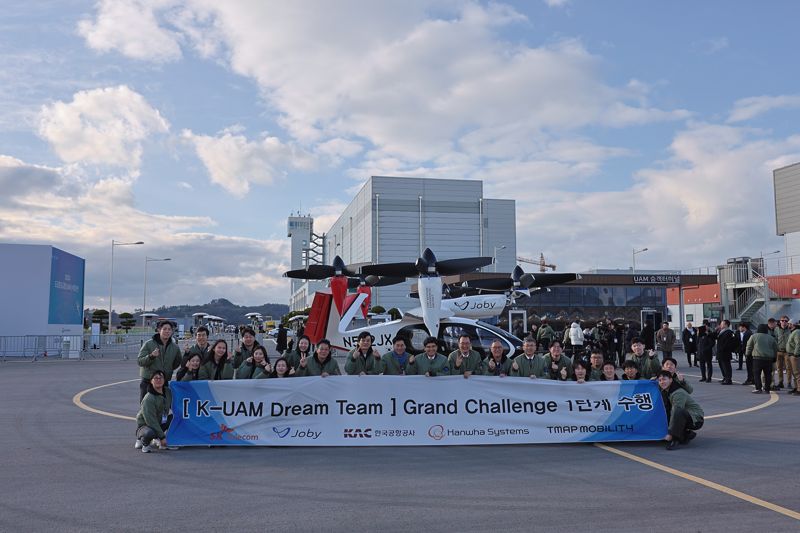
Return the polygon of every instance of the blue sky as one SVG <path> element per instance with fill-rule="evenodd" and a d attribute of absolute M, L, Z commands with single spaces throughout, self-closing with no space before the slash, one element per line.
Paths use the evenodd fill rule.
<path fill-rule="evenodd" d="M 116 250 L 114 304 L 119 311 L 141 306 L 143 257 L 172 257 L 174 261 L 150 266 L 148 304 L 201 303 L 222 296 L 244 305 L 286 300 L 289 286 L 279 275 L 287 266 L 286 216 L 299 208 L 316 216 L 318 230 L 331 223 L 370 174 L 483 179 L 487 196 L 517 199 L 518 254 L 536 257 L 541 251 L 562 269 L 627 268 L 632 246 L 650 248 L 636 259 L 639 268 L 693 268 L 783 246 L 775 234 L 770 170 L 800 160 L 800 100 L 793 26 L 800 12 L 796 2 L 653 2 L 631 1 L 425 2 L 108 1 L 96 2 L 6 2 L 0 21 L 0 241 L 51 244 L 87 258 L 87 306 L 107 306 L 110 240 L 145 240 L 145 246 Z"/>

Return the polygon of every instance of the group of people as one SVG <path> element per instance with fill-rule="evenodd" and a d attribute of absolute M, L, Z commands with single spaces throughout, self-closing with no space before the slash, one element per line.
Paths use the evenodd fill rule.
<path fill-rule="evenodd" d="M 732 378 L 734 357 L 738 358 L 738 370 L 746 369 L 748 378 L 741 384 L 754 386 L 753 393 L 766 393 L 787 388 L 788 395 L 800 395 L 800 323 L 791 321 L 786 314 L 779 319 L 771 318 L 765 324 L 760 324 L 754 334 L 747 323 L 739 323 L 734 331 L 729 320 L 722 320 L 717 328 L 712 328 L 705 320 L 702 326 L 695 328 L 688 322 L 682 334 L 683 344 L 689 366 L 699 366 L 702 374 L 701 381 L 711 382 L 713 373 L 712 360 L 715 355 L 721 372 L 723 385 L 732 385 Z"/>
<path fill-rule="evenodd" d="M 644 342 L 638 338 L 632 338 L 631 351 L 621 365 L 621 375 L 615 358 L 608 358 L 601 348 L 592 349 L 587 360 L 580 354 L 567 356 L 559 339 L 550 339 L 545 354 L 539 353 L 537 340 L 531 335 L 524 340 L 522 353 L 515 357 L 506 354 L 502 343 L 497 339 L 490 345 L 490 353 L 484 357 L 473 348 L 468 334 L 458 338 L 458 348 L 446 356 L 439 352 L 440 344 L 434 336 L 424 339 L 424 352 L 416 355 L 407 352 L 406 338 L 394 337 L 391 351 L 382 353 L 373 346 L 374 337 L 366 331 L 357 337 L 357 346 L 347 355 L 344 370 L 347 375 L 414 375 L 435 376 L 458 375 L 468 378 L 473 375 L 510 376 L 575 382 L 652 379 L 658 380 L 670 422 L 667 439 L 669 450 L 692 439 L 703 422 L 702 408 L 691 398 L 692 387 L 677 370 L 677 361 L 669 356 L 661 361 L 653 349 L 646 350 Z M 180 381 L 282 378 L 297 376 L 328 376 L 341 374 L 339 363 L 332 357 L 330 341 L 322 339 L 313 346 L 308 336 L 302 336 L 273 363 L 264 347 L 257 342 L 255 332 L 247 327 L 243 332 L 241 345 L 231 353 L 225 340 L 209 341 L 207 329 L 201 327 L 196 330 L 194 346 L 185 346 L 182 353 L 172 336 L 173 330 L 170 322 L 158 323 L 158 332 L 142 346 L 138 358 L 140 369 L 140 410 L 137 416 L 137 433 L 136 448 L 148 453 L 154 448 L 168 448 L 166 434 L 171 418 L 171 395 L 168 384 L 173 378 Z"/>

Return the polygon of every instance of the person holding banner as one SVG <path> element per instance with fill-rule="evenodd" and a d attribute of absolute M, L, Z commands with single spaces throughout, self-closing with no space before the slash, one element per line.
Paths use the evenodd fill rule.
<path fill-rule="evenodd" d="M 340 375 L 341 373 L 337 362 L 330 356 L 331 348 L 330 340 L 325 339 L 321 339 L 317 345 L 317 349 L 311 359 L 304 355 L 300 357 L 299 367 L 296 373 L 297 376 L 316 376 L 327 377 L 330 375 Z"/>
<path fill-rule="evenodd" d="M 234 378 L 234 370 L 230 363 L 232 356 L 228 351 L 227 341 L 219 338 L 212 346 L 210 359 L 204 364 L 200 370 L 199 375 L 199 380 L 229 380 Z"/>
<path fill-rule="evenodd" d="M 148 388 L 136 417 L 137 427 L 135 449 L 140 449 L 144 453 L 148 453 L 152 450 L 151 443 L 158 438 L 158 448 L 167 449 L 166 431 L 169 427 L 173 416 L 171 412 L 172 396 L 169 387 L 165 386 L 166 380 L 164 372 L 158 369 L 153 371 L 149 381 Z"/>
<path fill-rule="evenodd" d="M 673 381 L 690 394 L 693 393 L 693 389 L 692 385 L 687 382 L 684 377 L 683 374 L 677 373 L 677 362 L 674 358 L 668 357 L 670 358 L 665 358 L 662 364 L 662 370 L 666 370 L 671 372 L 673 377 Z"/>
<path fill-rule="evenodd" d="M 272 372 L 272 368 L 270 364 L 265 346 L 258 345 L 253 349 L 252 356 L 245 360 L 236 372 L 236 379 L 253 379 L 262 374 L 268 375 Z"/>
<path fill-rule="evenodd" d="M 701 429 L 704 422 L 704 412 L 698 403 L 682 388 L 673 380 L 672 373 L 667 370 L 663 370 L 658 373 L 658 382 L 667 416 L 668 426 L 668 434 L 664 437 L 668 443 L 665 449 L 674 450 L 678 444 L 686 444 L 697 436 L 695 430 Z"/>
<path fill-rule="evenodd" d="M 409 359 L 414 357 L 406 352 L 406 342 L 404 338 L 400 336 L 396 336 L 393 340 L 393 346 L 392 350 L 383 355 L 381 359 L 382 364 L 381 368 L 382 374 L 389 375 L 406 375 L 409 363 Z"/>
<path fill-rule="evenodd" d="M 163 320 L 157 323 L 157 333 L 149 340 L 142 345 L 137 360 L 140 371 L 140 403 L 149 389 L 150 379 L 155 371 L 160 370 L 168 382 L 172 377 L 173 370 L 179 367 L 182 359 L 180 348 L 172 339 L 173 327 L 171 321 Z"/>
<path fill-rule="evenodd" d="M 638 367 L 635 361 L 630 360 L 626 360 L 623 364 L 623 373 L 622 380 L 637 380 L 642 379 L 639 372 Z"/>
<path fill-rule="evenodd" d="M 467 378 L 474 373 L 478 375 L 482 373 L 482 360 L 480 354 L 476 351 L 472 349 L 470 337 L 463 333 L 458 340 L 458 349 L 449 354 L 448 361 L 448 365 L 451 370 L 451 375 L 455 375 L 460 374 Z"/>
<path fill-rule="evenodd" d="M 536 353 L 537 349 L 537 343 L 532 337 L 528 337 L 524 340 L 523 347 L 523 353 L 514 358 L 512 362 L 510 376 L 521 376 L 533 378 L 541 378 L 545 377 L 546 369 L 544 357 Z"/>
<path fill-rule="evenodd" d="M 406 371 L 407 375 L 424 375 L 429 377 L 442 376 L 450 375 L 450 370 L 448 366 L 448 359 L 443 355 L 438 352 L 438 342 L 435 337 L 429 336 L 424 340 L 424 353 L 417 357 L 410 355 L 408 365 Z"/>
<path fill-rule="evenodd" d="M 369 332 L 363 331 L 358 336 L 357 343 L 357 347 L 348 354 L 347 361 L 345 365 L 345 372 L 349 375 L 375 375 L 380 374 L 382 370 L 381 357 L 380 353 L 371 346 L 375 338 Z"/>
<path fill-rule="evenodd" d="M 616 365 L 614 361 L 605 361 L 603 364 L 603 373 L 600 379 L 602 381 L 612 381 L 619 380 L 619 378 L 616 374 Z"/>
<path fill-rule="evenodd" d="M 177 381 L 194 381 L 199 380 L 199 370 L 201 366 L 201 357 L 200 353 L 191 353 L 189 359 L 185 361 L 184 365 L 177 371 L 175 379 Z"/>
<path fill-rule="evenodd" d="M 573 365 L 573 373 L 572 380 L 578 383 L 587 383 L 587 376 L 589 372 L 589 369 L 585 362 L 581 360 L 577 360 Z M 566 369 L 562 370 L 563 373 Z"/>
<path fill-rule="evenodd" d="M 299 364 L 301 357 L 308 357 L 311 353 L 311 342 L 309 336 L 303 335 L 298 338 L 296 347 L 292 350 L 285 351 L 282 355 L 287 361 L 290 367 L 296 371 L 299 367 Z"/>
<path fill-rule="evenodd" d="M 512 361 L 504 353 L 503 345 L 497 338 L 491 343 L 490 350 L 490 354 L 485 363 L 485 369 L 484 374 L 502 377 L 510 376 Z"/>
<path fill-rule="evenodd" d="M 563 350 L 561 342 L 555 338 L 551 343 L 549 349 L 549 354 L 544 357 L 545 368 L 547 369 L 547 377 L 553 380 L 565 381 L 573 376 L 573 367 L 572 362 L 567 356 L 563 356 L 562 352 Z"/>
<path fill-rule="evenodd" d="M 635 362 L 641 379 L 651 379 L 656 377 L 661 368 L 661 364 L 654 350 L 650 349 L 646 355 L 644 351 L 645 346 L 641 339 L 635 337 L 631 345 L 632 352 L 627 355 L 626 359 Z"/>

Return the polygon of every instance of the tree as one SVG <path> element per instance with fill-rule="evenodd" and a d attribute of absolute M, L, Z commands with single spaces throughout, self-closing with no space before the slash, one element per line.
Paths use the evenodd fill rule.
<path fill-rule="evenodd" d="M 92 314 L 92 323 L 99 323 L 100 327 L 101 333 L 108 332 L 108 318 L 109 314 L 107 310 L 101 309 L 96 309 Z"/>
<path fill-rule="evenodd" d="M 125 329 L 126 333 L 128 332 L 130 328 L 135 327 L 136 321 L 132 314 L 126 312 L 119 315 L 121 327 Z"/>
<path fill-rule="evenodd" d="M 388 314 L 391 316 L 392 320 L 399 320 L 402 316 L 400 311 L 396 308 L 392 308 L 388 310 Z"/>
<path fill-rule="evenodd" d="M 386 313 L 386 311 L 384 307 L 378 305 L 374 306 L 370 309 L 371 314 L 372 313 L 377 314 L 382 314 Z"/>

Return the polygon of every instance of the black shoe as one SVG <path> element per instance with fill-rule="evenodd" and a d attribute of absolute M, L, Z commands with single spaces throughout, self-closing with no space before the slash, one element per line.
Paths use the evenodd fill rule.
<path fill-rule="evenodd" d="M 733 384 L 731 380 L 723 380 L 722 384 L 725 385 L 731 385 Z"/>
<path fill-rule="evenodd" d="M 774 386 L 770 389 L 776 391 L 780 391 L 782 389 L 782 385 L 779 384 L 778 386 Z"/>
<path fill-rule="evenodd" d="M 797 395 L 798 393 L 798 391 L 794 389 L 792 389 L 786 392 L 788 393 L 786 394 L 791 395 Z"/>
<path fill-rule="evenodd" d="M 757 394 L 762 394 L 762 390 L 760 389 L 755 389 L 751 392 Z"/>
<path fill-rule="evenodd" d="M 678 445 L 678 442 L 674 437 L 673 440 L 669 441 L 666 446 L 666 450 L 670 451 L 676 449 Z"/>
<path fill-rule="evenodd" d="M 685 438 L 686 442 L 693 440 L 697 435 L 695 431 L 691 430 L 687 430 Z"/>
<path fill-rule="evenodd" d="M 698 381 L 702 382 L 706 382 L 708 380 L 704 377 L 700 377 L 702 378 Z"/>
<path fill-rule="evenodd" d="M 751 380 L 746 380 L 746 381 L 741 384 L 743 385 L 754 385 L 753 381 Z"/>

